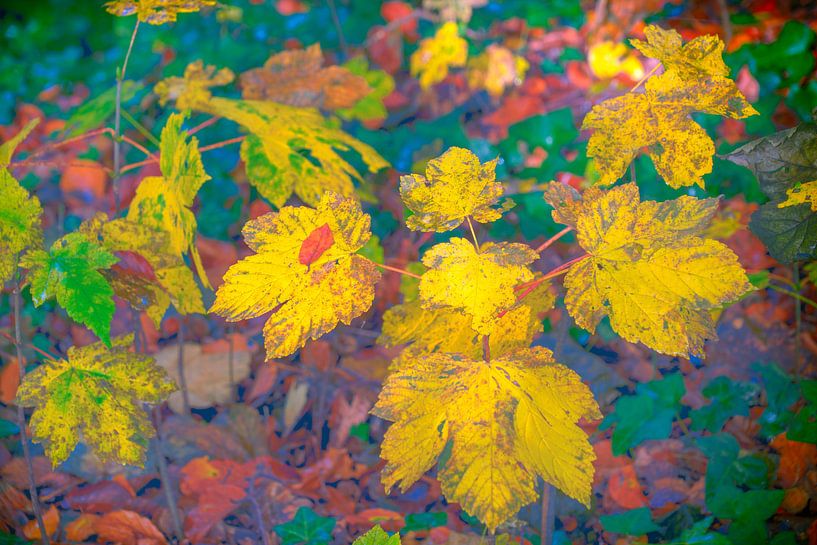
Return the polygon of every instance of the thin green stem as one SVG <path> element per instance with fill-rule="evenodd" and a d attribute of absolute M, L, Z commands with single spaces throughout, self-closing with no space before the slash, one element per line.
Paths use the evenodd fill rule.
<path fill-rule="evenodd" d="M 799 301 L 812 307 L 817 309 L 817 302 L 806 297 L 800 294 L 772 284 L 769 284 L 768 287 L 769 288 L 792 297 Z"/>
<path fill-rule="evenodd" d="M 137 17 L 123 64 L 122 69 L 117 71 L 116 78 L 115 112 L 114 123 L 114 141 L 113 154 L 114 170 L 112 179 L 114 198 L 114 204 L 113 217 L 118 212 L 120 205 L 120 192 L 119 181 L 121 173 L 121 142 L 122 94 L 122 88 L 129 59 L 132 51 L 139 25 L 139 20 Z"/>
<path fill-rule="evenodd" d="M 466 217 L 466 218 L 470 231 L 474 244 L 477 253 L 479 253 L 480 246 L 470 217 Z"/>
<path fill-rule="evenodd" d="M 422 276 L 399 268 L 393 267 L 383 264 L 378 263 L 370 260 L 374 265 L 385 270 L 398 273 L 407 276 L 418 279 Z"/>
<path fill-rule="evenodd" d="M 123 117 L 143 136 L 157 147 L 160 147 L 160 140 L 155 137 L 150 131 L 135 119 L 127 110 L 123 109 L 121 112 L 122 117 Z"/>

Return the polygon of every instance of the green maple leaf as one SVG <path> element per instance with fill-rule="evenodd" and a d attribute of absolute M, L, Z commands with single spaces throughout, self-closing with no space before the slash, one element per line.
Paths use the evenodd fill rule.
<path fill-rule="evenodd" d="M 332 542 L 332 532 L 336 522 L 334 518 L 318 516 L 312 509 L 305 507 L 300 507 L 291 521 L 278 525 L 274 529 L 275 533 L 281 538 L 282 545 L 324 545 Z"/>
<path fill-rule="evenodd" d="M 68 234 L 54 242 L 49 251 L 35 250 L 25 254 L 20 264 L 29 269 L 29 277 L 33 302 L 38 307 L 47 299 L 55 296 L 59 305 L 63 307 L 72 319 L 89 327 L 105 344 L 110 346 L 110 325 L 115 309 L 113 298 L 114 291 L 107 280 L 99 271 L 109 268 L 119 260 L 114 255 L 82 233 L 77 232 Z"/>
<path fill-rule="evenodd" d="M 143 407 L 143 402 L 160 403 L 176 388 L 163 369 L 156 365 L 151 357 L 128 351 L 134 336 L 129 335 L 114 339 L 110 350 L 101 342 L 82 347 L 73 347 L 68 350 L 67 359 L 47 361 L 26 376 L 17 392 L 17 404 L 34 408 L 30 423 L 34 441 L 43 444 L 45 452 L 55 466 L 65 460 L 75 448 L 81 437 L 101 460 L 127 464 L 143 464 L 147 442 L 154 431 Z"/>
<path fill-rule="evenodd" d="M 19 255 L 26 248 L 39 246 L 42 242 L 41 218 L 42 210 L 39 200 L 34 196 L 30 196 L 27 190 L 23 188 L 7 169 L 15 149 L 38 123 L 39 118 L 30 122 L 14 137 L 0 146 L 0 204 L 0 285 L 11 279 L 17 267 Z"/>
<path fill-rule="evenodd" d="M 353 543 L 353 545 L 401 545 L 400 534 L 396 533 L 390 536 L 378 524 L 364 534 L 357 538 Z"/>

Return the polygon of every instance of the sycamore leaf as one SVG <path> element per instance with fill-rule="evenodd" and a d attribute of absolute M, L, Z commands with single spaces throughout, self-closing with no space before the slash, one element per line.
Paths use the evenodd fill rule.
<path fill-rule="evenodd" d="M 187 139 L 187 132 L 181 129 L 184 116 L 180 114 L 172 114 L 161 133 L 160 164 L 162 176 L 145 177 L 140 183 L 130 206 L 127 217 L 131 221 L 167 233 L 169 237 L 170 250 L 180 257 L 185 254 L 189 254 L 196 268 L 199 278 L 206 287 L 211 288 L 194 242 L 197 223 L 196 218 L 190 208 L 200 187 L 211 178 L 205 173 L 198 147 L 198 140 L 194 137 Z"/>
<path fill-rule="evenodd" d="M 662 63 L 667 71 L 672 70 L 690 77 L 704 75 L 725 77 L 729 75 L 729 70 L 722 58 L 724 43 L 717 35 L 705 35 L 699 36 L 683 45 L 681 35 L 673 29 L 666 30 L 655 25 L 647 25 L 644 29 L 646 41 L 635 39 L 630 40 L 631 44 L 645 55 L 658 60 Z"/>
<path fill-rule="evenodd" d="M 435 245 L 424 254 L 422 261 L 429 269 L 421 278 L 419 288 L 421 300 L 425 309 L 451 308 L 462 310 L 473 318 L 472 329 L 482 334 L 489 334 L 496 322 L 498 313 L 515 305 L 516 301 L 514 286 L 534 278 L 529 266 L 539 255 L 526 245 L 517 243 L 485 243 L 478 251 L 468 239 L 454 238 L 448 242 Z"/>
<path fill-rule="evenodd" d="M 681 47 L 679 36 L 677 47 L 672 32 L 668 33 L 656 27 L 649 27 L 648 42 L 633 42 L 637 47 L 666 61 L 664 74 L 649 79 L 642 94 L 631 93 L 605 101 L 593 107 L 584 119 L 582 129 L 596 129 L 588 142 L 588 156 L 593 157 L 600 174 L 599 185 L 611 185 L 623 175 L 631 161 L 645 147 L 660 176 L 673 188 L 695 184 L 704 187 L 703 175 L 711 172 L 714 143 L 703 129 L 689 115 L 695 111 L 741 119 L 758 113 L 746 100 L 733 81 L 727 78 L 728 72 L 721 58 L 722 43 L 718 37 L 706 36 Z"/>
<path fill-rule="evenodd" d="M 331 110 L 351 107 L 371 91 L 365 79 L 340 66 L 323 66 L 324 60 L 320 45 L 316 43 L 303 50 L 284 51 L 270 57 L 261 68 L 257 68 L 246 71 L 240 77 L 243 99 L 265 100 L 292 106 L 317 108 Z"/>
<path fill-rule="evenodd" d="M 787 199 L 778 204 L 778 208 L 782 208 L 790 206 L 794 206 L 808 203 L 812 212 L 817 212 L 817 181 L 812 181 L 797 185 L 787 191 Z"/>
<path fill-rule="evenodd" d="M 148 272 L 117 269 L 118 265 L 106 275 L 117 295 L 139 310 L 146 310 L 148 315 L 158 326 L 171 302 L 180 314 L 205 313 L 202 295 L 192 272 L 185 263 L 182 255 L 171 249 L 170 233 L 123 218 L 108 220 L 104 213 L 99 213 L 81 224 L 79 229 L 111 252 L 137 254 L 145 260 L 150 268 Z"/>
<path fill-rule="evenodd" d="M 39 122 L 39 119 L 33 119 L 17 135 L 0 146 L 0 205 L 0 286 L 12 278 L 17 267 L 20 253 L 28 248 L 39 247 L 42 243 L 42 231 L 41 222 L 42 208 L 38 199 L 23 188 L 7 169 L 16 148 Z"/>
<path fill-rule="evenodd" d="M 229 68 L 223 68 L 216 71 L 216 67 L 211 65 L 205 66 L 201 60 L 197 60 L 186 67 L 182 77 L 170 77 L 158 82 L 154 88 L 154 92 L 158 95 L 160 105 L 164 106 L 169 101 L 175 101 L 177 109 L 182 110 L 193 109 L 195 105 L 208 102 L 212 95 L 209 88 L 230 84 L 236 76 Z"/>
<path fill-rule="evenodd" d="M 387 532 L 384 531 L 380 525 L 376 525 L 364 534 L 355 539 L 352 545 L 401 545 L 400 533 L 396 533 L 390 536 Z"/>
<path fill-rule="evenodd" d="M 100 271 L 108 269 L 119 260 L 114 255 L 96 242 L 89 239 L 84 233 L 74 232 L 66 235 L 54 242 L 48 252 L 39 249 L 27 252 L 21 260 L 21 265 L 29 269 L 29 280 L 31 287 L 31 295 L 35 306 L 39 307 L 46 300 L 52 297 L 56 297 L 58 304 L 63 307 L 72 319 L 85 325 L 93 331 L 105 344 L 110 345 L 110 325 L 115 309 L 113 298 L 113 289 Z"/>
<path fill-rule="evenodd" d="M 22 406 L 35 408 L 30 421 L 34 441 L 43 444 L 46 454 L 55 466 L 67 458 L 81 439 L 91 448 L 100 460 L 126 464 L 143 464 L 148 439 L 153 435 L 154 431 L 142 405 L 144 403 L 161 403 L 176 387 L 149 356 L 128 351 L 134 336 L 114 338 L 110 350 L 99 342 L 87 346 L 69 348 L 66 360 L 46 361 L 32 372 L 28 373 L 17 391 L 17 403 Z"/>
<path fill-rule="evenodd" d="M 736 299 L 752 289 L 734 253 L 722 243 L 702 237 L 717 207 L 717 199 L 698 199 L 687 196 L 664 202 L 640 201 L 638 188 L 633 182 L 606 192 L 597 188 L 587 189 L 581 200 L 570 201 L 563 215 L 559 202 L 551 201 L 556 222 L 573 217 L 579 243 L 589 256 L 572 266 L 565 277 L 566 307 L 578 325 L 592 332 L 604 316 L 609 316 L 612 328 L 629 342 L 641 342 L 659 352 L 686 357 L 691 354 L 703 356 L 704 340 L 716 338 L 711 312 Z"/>
<path fill-rule="evenodd" d="M 448 501 L 458 501 L 468 513 L 479 518 L 491 531 L 514 515 L 518 510 L 536 499 L 535 486 L 537 475 L 587 506 L 590 502 L 595 454 L 586 436 L 577 423 L 581 418 L 596 419 L 602 417 L 590 391 L 575 372 L 553 361 L 551 351 L 536 347 L 513 352 L 487 362 L 448 354 L 433 354 L 406 358 L 400 368 L 387 379 L 372 414 L 393 422 L 386 434 L 380 452 L 386 463 L 382 478 L 387 490 L 396 485 L 404 492 L 426 472 L 446 450 L 437 476 Z"/>
<path fill-rule="evenodd" d="M 402 176 L 400 180 L 400 194 L 405 204 L 414 214 L 407 219 L 406 225 L 413 230 L 444 232 L 456 228 L 469 216 L 481 223 L 488 223 L 498 220 L 504 211 L 512 206 L 512 202 L 503 203 L 500 209 L 493 208 L 498 202 L 504 191 L 502 184 L 496 181 L 495 171 L 497 159 L 481 164 L 476 155 L 464 148 L 452 147 L 440 156 L 428 162 L 425 175 L 413 174 Z"/>
<path fill-rule="evenodd" d="M 817 124 L 805 123 L 796 127 L 784 130 L 748 143 L 724 157 L 729 160 L 750 169 L 759 181 L 761 188 L 771 201 L 763 205 L 751 216 L 750 229 L 766 246 L 771 256 L 784 263 L 817 258 L 817 209 L 814 198 L 817 175 Z"/>
<path fill-rule="evenodd" d="M 265 344 L 268 358 L 282 357 L 292 354 L 310 338 L 316 339 L 335 328 L 339 322 L 346 324 L 369 309 L 374 297 L 374 285 L 380 276 L 374 263 L 356 254 L 370 237 L 370 218 L 362 212 L 358 201 L 327 193 L 315 209 L 306 207 L 284 207 L 277 213 L 269 213 L 247 223 L 243 230 L 245 242 L 255 253 L 233 265 L 226 273 L 211 310 L 233 322 L 272 313 L 264 328 Z"/>
<path fill-rule="evenodd" d="M 435 352 L 456 353 L 475 359 L 481 358 L 483 354 L 482 336 L 472 328 L 473 318 L 459 310 L 444 308 L 432 310 L 424 309 L 420 301 L 413 301 L 392 307 L 384 313 L 382 331 L 377 343 L 389 347 L 410 343 L 402 354 L 418 356 Z M 553 307 L 555 299 L 547 283 L 542 283 L 520 303 L 496 320 L 488 334 L 491 357 L 498 357 L 516 349 L 529 347 L 536 335 L 542 332 L 542 323 L 540 315 Z"/>
<path fill-rule="evenodd" d="M 514 54 L 510 49 L 498 44 L 491 44 L 479 55 L 468 60 L 467 80 L 470 87 L 476 89 L 485 89 L 492 97 L 499 97 L 504 93 L 506 88 L 521 85 L 530 66 L 529 62 L 523 57 Z"/>
<path fill-rule="evenodd" d="M 136 14 L 139 21 L 153 25 L 159 25 L 170 22 L 176 22 L 178 13 L 187 13 L 198 12 L 203 6 L 216 6 L 216 0 L 116 0 L 105 3 L 106 12 L 119 16 L 127 16 Z"/>
<path fill-rule="evenodd" d="M 446 78 L 450 67 L 461 67 L 466 64 L 468 49 L 468 43 L 459 34 L 457 24 L 453 22 L 446 22 L 436 30 L 434 37 L 422 40 L 418 48 L 412 55 L 410 59 L 410 74 L 415 77 L 419 75 L 419 82 L 422 89 L 427 89 L 433 85 L 442 81 Z"/>
<path fill-rule="evenodd" d="M 300 108 L 277 103 L 251 100 L 236 100 L 212 97 L 207 87 L 212 85 L 209 75 L 213 68 L 204 73 L 200 61 L 186 69 L 184 78 L 171 78 L 157 85 L 156 92 L 166 98 L 175 98 L 178 109 L 184 107 L 229 119 L 241 125 L 251 133 L 241 145 L 241 156 L 246 165 L 249 182 L 267 199 L 277 207 L 281 207 L 293 192 L 307 204 L 316 206 L 325 192 L 331 191 L 350 198 L 354 193 L 354 180 L 361 180 L 360 174 L 340 153 L 353 151 L 357 153 L 370 171 L 375 172 L 389 165 L 373 148 L 347 134 L 322 116 L 318 110 L 311 108 Z"/>

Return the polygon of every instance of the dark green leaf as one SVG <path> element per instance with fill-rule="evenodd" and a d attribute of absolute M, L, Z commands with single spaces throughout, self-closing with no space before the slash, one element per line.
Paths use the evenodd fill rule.
<path fill-rule="evenodd" d="M 758 390 L 754 384 L 738 382 L 723 376 L 714 378 L 703 390 L 703 394 L 712 402 L 698 409 L 691 411 L 692 425 L 692 430 L 707 430 L 713 432 L 719 431 L 728 419 L 735 415 L 749 416 L 749 402 L 757 396 Z"/>
<path fill-rule="evenodd" d="M 817 257 L 817 213 L 812 212 L 808 204 L 797 205 L 778 208 L 778 202 L 774 201 L 763 205 L 753 214 L 749 225 L 750 229 L 766 246 L 771 256 L 784 263 L 792 263 L 796 261 L 810 259 Z"/>
<path fill-rule="evenodd" d="M 336 523 L 335 519 L 330 517 L 319 517 L 312 509 L 305 507 L 300 507 L 291 521 L 274 527 L 274 531 L 281 539 L 282 545 L 324 545 L 332 542 L 332 532 Z"/>
<path fill-rule="evenodd" d="M 609 532 L 631 535 L 643 535 L 660 529 L 652 519 L 649 508 L 643 507 L 621 513 L 610 515 L 604 515 L 600 517 L 601 523 L 605 530 Z"/>

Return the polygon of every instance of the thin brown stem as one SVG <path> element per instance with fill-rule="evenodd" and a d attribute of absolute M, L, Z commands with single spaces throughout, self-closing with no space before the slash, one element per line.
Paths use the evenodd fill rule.
<path fill-rule="evenodd" d="M 123 174 L 137 168 L 159 162 L 159 158 L 147 152 L 149 158 L 145 160 L 128 164 L 122 167 L 120 174 Z M 247 137 L 240 136 L 206 146 L 199 149 L 200 152 L 206 152 L 233 144 L 241 142 Z"/>
<path fill-rule="evenodd" d="M 25 343 L 25 346 L 37 352 L 45 357 L 50 360 L 55 360 L 60 359 L 41 349 L 30 343 Z M 15 342 L 15 338 L 8 333 L 4 331 L 0 331 L 0 335 L 8 340 L 13 343 Z"/>
<path fill-rule="evenodd" d="M 246 137 L 244 136 L 237 137 L 226 140 L 219 142 L 200 148 L 199 152 L 206 152 L 233 144 L 242 142 Z"/>
<path fill-rule="evenodd" d="M 190 415 L 190 408 L 189 395 L 186 382 L 184 364 L 184 318 L 180 316 L 177 336 L 178 346 L 177 370 L 179 377 L 179 384 L 182 394 L 183 404 L 183 408 L 185 415 Z"/>
<path fill-rule="evenodd" d="M 553 491 L 552 486 L 545 481 L 541 497 L 541 518 L 540 541 L 541 545 L 551 545 L 553 536 L 553 513 L 551 497 Z"/>
<path fill-rule="evenodd" d="M 235 390 L 234 358 L 235 353 L 233 336 L 235 327 L 233 323 L 229 323 L 227 331 L 228 335 L 229 350 L 228 357 L 228 369 L 231 400 Z"/>
<path fill-rule="evenodd" d="M 547 240 L 539 246 L 534 250 L 536 253 L 540 253 L 551 246 L 554 243 L 560 239 L 565 235 L 574 229 L 571 227 L 567 227 L 562 230 Z"/>
<path fill-rule="evenodd" d="M 656 72 L 661 65 L 661 63 L 658 63 L 647 73 L 631 88 L 629 92 L 633 92 L 639 88 L 646 80 Z"/>
<path fill-rule="evenodd" d="M 194 135 L 200 131 L 218 122 L 221 118 L 217 116 L 213 116 L 188 131 L 188 136 Z"/>
<path fill-rule="evenodd" d="M 414 278 L 420 279 L 422 275 L 418 275 L 409 271 L 383 264 L 372 261 L 376 266 L 385 270 L 398 273 L 407 276 Z"/>
<path fill-rule="evenodd" d="M 49 538 L 43 517 L 37 489 L 32 456 L 28 442 L 26 417 L 24 407 L 17 403 L 17 416 L 20 438 L 27 470 L 30 497 L 41 539 L 42 545 L 49 545 Z M 26 373 L 26 365 L 22 350 L 21 311 L 21 305 L 20 282 L 18 277 L 12 294 L 12 298 L 15 336 L 14 336 L 20 385 L 23 381 Z"/>
<path fill-rule="evenodd" d="M 517 303 L 521 301 L 536 289 L 537 286 L 550 279 L 567 273 L 569 269 L 572 265 L 581 261 L 589 257 L 589 253 L 566 262 L 545 274 L 527 283 L 518 285 L 514 288 L 519 292 L 516 295 L 517 299 Z M 500 318 L 506 314 L 509 309 L 505 309 L 499 313 L 497 317 Z"/>
<path fill-rule="evenodd" d="M 162 425 L 160 412 L 157 407 L 153 412 L 153 421 L 156 432 L 156 436 L 154 446 L 161 484 L 169 510 L 174 531 L 178 544 L 184 541 L 184 532 L 174 492 L 175 488 L 170 478 L 167 463 L 164 452 L 164 440 L 161 428 Z"/>
<path fill-rule="evenodd" d="M 348 46 L 337 11 L 334 0 L 327 0 L 327 3 L 330 10 L 330 14 L 337 33 L 340 46 L 345 58 L 349 58 L 349 51 Z"/>

